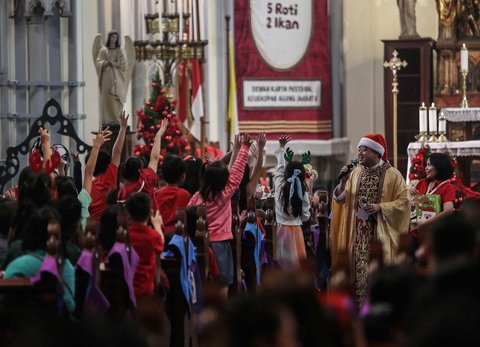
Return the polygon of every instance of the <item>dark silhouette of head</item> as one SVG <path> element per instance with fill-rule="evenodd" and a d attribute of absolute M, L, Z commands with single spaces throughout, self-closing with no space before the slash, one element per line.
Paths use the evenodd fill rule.
<path fill-rule="evenodd" d="M 135 157 L 132 157 L 128 158 L 123 167 L 123 176 L 127 181 L 132 182 L 136 182 L 140 177 L 140 173 L 143 167 L 143 164 L 140 158 L 133 156 Z"/>
<path fill-rule="evenodd" d="M 174 155 L 170 155 L 165 157 L 162 167 L 162 171 L 165 179 L 168 184 L 181 184 L 185 178 L 186 168 L 185 162 L 179 157 Z"/>
<path fill-rule="evenodd" d="M 150 216 L 151 210 L 151 200 L 149 196 L 142 192 L 138 192 L 140 193 L 135 193 L 129 196 L 126 201 L 126 208 L 131 218 L 135 222 L 142 223 L 148 220 Z"/>
<path fill-rule="evenodd" d="M 105 172 L 107 169 L 111 161 L 111 156 L 107 151 L 103 149 L 99 151 L 94 171 L 93 176 L 97 176 Z M 88 161 L 90 154 L 91 153 L 88 153 L 85 159 L 85 162 L 89 162 Z"/>
<path fill-rule="evenodd" d="M 220 161 L 216 161 L 206 166 L 203 173 L 199 191 L 201 195 L 205 201 L 210 200 L 215 200 L 218 195 L 225 187 L 228 182 L 229 174 L 228 168 L 224 162 Z"/>
<path fill-rule="evenodd" d="M 185 178 L 184 182 L 179 186 L 188 191 L 192 195 L 198 191 L 200 186 L 202 168 L 203 164 L 202 159 L 194 157 L 189 158 L 184 160 L 185 164 Z"/>

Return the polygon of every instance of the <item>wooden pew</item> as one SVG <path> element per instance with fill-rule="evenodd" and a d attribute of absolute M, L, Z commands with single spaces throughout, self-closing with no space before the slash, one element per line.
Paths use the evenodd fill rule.
<path fill-rule="evenodd" d="M 58 312 L 57 302 L 59 290 L 57 278 L 53 275 L 44 272 L 37 283 L 33 284 L 30 278 L 0 278 L 0 341 L 7 342 L 6 338 L 15 338 L 15 329 L 25 322 L 27 317 L 37 317 L 37 319 L 47 319 L 54 318 L 58 316 L 66 316 L 66 310 Z M 63 259 L 60 244 L 60 227 L 58 221 L 52 221 L 48 226 L 48 237 L 46 247 L 47 254 L 58 259 L 57 263 L 59 274 L 63 277 Z"/>
<path fill-rule="evenodd" d="M 193 322 L 193 310 L 190 303 L 186 301 L 185 297 L 182 291 L 180 273 L 183 260 L 181 255 L 175 247 L 170 249 L 175 255 L 170 257 L 162 255 L 161 260 L 161 265 L 167 276 L 171 287 L 167 293 L 165 305 L 166 313 L 170 321 L 171 328 L 170 341 L 170 346 L 189 346 L 196 345 L 196 333 Z M 183 240 L 184 253 L 188 260 L 188 246 L 189 236 L 187 232 L 186 223 L 186 213 L 185 209 L 176 209 L 177 220 L 175 234 L 181 236 Z"/>
<path fill-rule="evenodd" d="M 238 201 L 231 201 L 232 219 L 232 229 L 233 239 L 231 243 L 233 261 L 234 265 L 234 275 L 233 282 L 229 289 L 230 294 L 235 295 L 240 295 L 243 291 L 242 277 L 241 260 L 241 239 L 242 231 L 240 227 L 239 209 L 239 205 Z"/>
<path fill-rule="evenodd" d="M 128 286 L 124 277 L 124 267 L 121 258 L 117 253 L 111 256 L 108 265 L 102 263 L 99 267 L 100 269 L 100 275 L 99 286 L 110 304 L 109 314 L 123 316 L 128 312 L 134 309 L 131 304 L 130 299 Z M 119 212 L 117 219 L 118 228 L 117 230 L 116 241 L 125 244 L 130 261 L 131 259 L 131 248 L 128 237 L 128 218 L 126 210 L 124 210 Z"/>
<path fill-rule="evenodd" d="M 241 264 L 245 279 L 248 294 L 251 295 L 255 293 L 257 289 L 256 267 L 255 260 L 255 254 L 256 238 L 262 237 L 260 229 L 257 226 L 256 232 L 256 236 L 252 235 L 250 232 L 246 233 L 245 237 L 242 237 L 241 250 Z M 252 197 L 247 200 L 247 223 L 251 223 L 256 224 L 257 218 L 256 202 L 254 197 Z M 243 233 L 243 230 L 240 230 L 241 234 Z"/>
<path fill-rule="evenodd" d="M 95 282 L 99 287 L 100 283 L 99 256 L 96 244 L 97 228 L 97 222 L 95 218 L 91 217 L 87 221 L 85 231 L 84 249 L 92 253 L 93 254 L 92 265 L 92 274 Z M 84 313 L 84 302 L 90 281 L 90 275 L 80 268 L 75 268 L 75 300 L 76 304 L 75 315 L 78 318 L 82 317 Z"/>
<path fill-rule="evenodd" d="M 207 281 L 210 277 L 210 255 L 209 251 L 210 247 L 210 241 L 207 223 L 206 218 L 206 207 L 203 205 L 196 207 L 196 214 L 197 218 L 195 224 L 196 229 L 195 234 L 192 241 L 196 247 L 197 253 L 197 266 L 199 266 L 200 272 L 200 276 L 203 282 Z"/>

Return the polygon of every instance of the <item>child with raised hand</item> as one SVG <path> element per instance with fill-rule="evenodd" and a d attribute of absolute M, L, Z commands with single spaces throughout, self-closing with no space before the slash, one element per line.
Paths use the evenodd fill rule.
<path fill-rule="evenodd" d="M 278 225 L 277 230 L 277 247 L 276 256 L 281 267 L 298 267 L 301 260 L 306 258 L 306 252 L 302 230 L 302 222 L 307 221 L 310 217 L 310 203 L 305 181 L 305 170 L 303 164 L 298 161 L 290 161 L 286 166 L 285 151 L 285 145 L 292 139 L 288 136 L 284 135 L 279 138 L 279 148 L 274 152 L 277 159 L 277 165 L 274 179 L 276 220 Z"/>
<path fill-rule="evenodd" d="M 78 194 L 78 199 L 82 206 L 81 214 L 81 218 L 80 222 L 83 230 L 85 228 L 86 222 L 90 215 L 89 212 L 89 208 L 92 201 L 91 194 L 92 188 L 93 176 L 96 165 L 97 159 L 101 148 L 104 143 L 110 140 L 112 132 L 107 129 L 102 130 L 100 129 L 93 140 L 93 144 L 89 154 L 88 159 L 86 163 L 85 170 L 83 186 L 82 190 Z"/>
<path fill-rule="evenodd" d="M 156 133 L 153 146 L 151 152 L 148 167 L 144 168 L 142 161 L 139 157 L 135 156 L 128 158 L 123 167 L 123 177 L 126 179 L 123 186 L 118 193 L 118 202 L 124 204 L 129 195 L 138 192 L 145 192 L 153 201 L 153 195 L 156 184 L 158 180 L 157 172 L 160 155 L 161 139 L 167 128 L 168 124 L 168 119 L 164 118 L 162 122 L 160 128 Z"/>
<path fill-rule="evenodd" d="M 238 153 L 229 173 L 227 165 L 223 162 L 218 160 L 205 167 L 200 186 L 199 192 L 195 193 L 187 206 L 201 205 L 205 204 L 206 208 L 209 233 L 215 259 L 217 263 L 220 275 L 216 278 L 222 288 L 222 292 L 226 297 L 228 290 L 228 286 L 233 283 L 233 261 L 230 240 L 234 238 L 231 230 L 232 218 L 232 213 L 230 200 L 232 196 L 238 188 L 243 175 L 248 156 L 248 153 L 251 142 L 249 134 L 245 134 L 240 136 L 236 136 L 234 145 L 238 151 Z"/>
<path fill-rule="evenodd" d="M 99 151 L 93 175 L 95 177 L 92 182 L 91 193 L 92 202 L 89 208 L 90 215 L 99 221 L 102 214 L 107 206 L 106 196 L 109 190 L 117 188 L 118 174 L 118 166 L 119 166 L 127 128 L 129 115 L 122 111 L 120 114 L 120 129 L 116 140 L 112 150 L 112 155 L 103 150 Z"/>

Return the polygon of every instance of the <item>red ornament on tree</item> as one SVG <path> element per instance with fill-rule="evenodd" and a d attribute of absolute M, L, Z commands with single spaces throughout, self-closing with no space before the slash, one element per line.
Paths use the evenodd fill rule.
<path fill-rule="evenodd" d="M 152 88 L 150 95 L 145 104 L 145 107 L 137 112 L 138 118 L 138 136 L 145 144 L 142 149 L 136 146 L 134 152 L 147 157 L 150 155 L 151 149 L 155 135 L 155 131 L 160 128 L 160 125 L 163 119 L 175 119 L 174 114 L 175 102 L 171 102 L 165 98 L 165 90 L 160 79 L 158 71 L 151 84 Z M 163 157 L 169 154 L 173 154 L 183 156 L 185 150 L 186 144 L 182 137 L 183 136 L 176 121 L 171 121 L 168 126 L 165 135 L 170 135 L 169 140 L 162 140 L 161 145 L 161 154 Z"/>

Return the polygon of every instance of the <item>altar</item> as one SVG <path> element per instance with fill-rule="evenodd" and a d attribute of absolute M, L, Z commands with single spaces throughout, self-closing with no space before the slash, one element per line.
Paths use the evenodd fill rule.
<path fill-rule="evenodd" d="M 447 136 L 450 141 L 463 141 L 480 140 L 480 107 L 471 107 L 469 108 L 443 108 L 441 111 L 445 117 L 448 123 L 448 132 Z"/>

